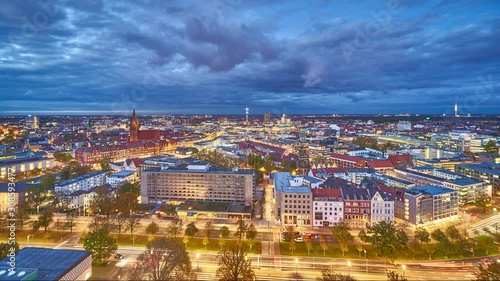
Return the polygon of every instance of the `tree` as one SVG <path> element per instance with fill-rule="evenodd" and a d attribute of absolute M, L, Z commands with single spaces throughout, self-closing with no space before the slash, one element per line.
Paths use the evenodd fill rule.
<path fill-rule="evenodd" d="M 53 222 L 53 212 L 51 208 L 46 208 L 38 218 L 38 219 L 35 223 L 38 229 L 39 228 L 44 228 L 44 231 L 46 234 L 48 226 Z"/>
<path fill-rule="evenodd" d="M 419 241 L 420 243 L 420 245 L 421 247 L 423 243 L 429 243 L 430 241 L 430 235 L 426 229 L 422 227 L 417 227 L 417 228 L 414 235 L 415 239 Z"/>
<path fill-rule="evenodd" d="M 118 189 L 117 194 L 119 196 L 128 192 L 130 192 L 136 196 L 136 199 L 139 195 L 140 197 L 140 184 L 139 182 L 129 183 L 131 182 L 126 182 Z"/>
<path fill-rule="evenodd" d="M 187 248 L 187 246 L 190 240 L 190 237 L 188 236 L 184 236 L 183 238 L 183 242 L 186 248 Z"/>
<path fill-rule="evenodd" d="M 306 248 L 308 252 L 308 255 L 310 255 L 310 251 L 313 250 L 313 245 L 311 241 L 311 239 L 307 238 L 306 237 L 305 242 Z"/>
<path fill-rule="evenodd" d="M 56 179 L 54 175 L 55 174 L 48 174 L 46 175 L 40 179 L 40 185 L 43 189 L 47 190 L 45 189 L 53 188 L 55 185 Z"/>
<path fill-rule="evenodd" d="M 204 236 L 202 243 L 203 243 L 205 250 L 208 244 L 209 244 L 209 240 L 208 236 Z"/>
<path fill-rule="evenodd" d="M 121 235 L 121 232 L 125 225 L 128 219 L 128 216 L 130 215 L 124 214 L 119 213 L 114 216 L 113 221 L 114 226 L 118 229 L 118 234 Z"/>
<path fill-rule="evenodd" d="M 17 219 L 16 224 L 20 226 L 19 229 L 19 230 L 23 230 L 23 227 L 27 220 L 28 221 L 30 218 L 29 213 L 28 211 L 29 207 L 26 201 L 20 201 L 17 206 L 17 212 L 15 213 L 16 221 Z"/>
<path fill-rule="evenodd" d="M 486 152 L 491 153 L 498 154 L 498 150 L 499 151 L 495 140 L 490 140 L 484 145 L 483 146 L 483 151 Z"/>
<path fill-rule="evenodd" d="M 127 279 L 132 280 L 153 280 L 157 281 L 164 280 L 186 280 L 196 280 L 196 276 L 192 268 L 191 262 L 188 254 L 185 245 L 176 239 L 172 238 L 158 237 L 148 243 L 147 248 L 137 259 L 138 262 L 136 263 L 129 269 Z"/>
<path fill-rule="evenodd" d="M 72 161 L 70 160 L 73 160 L 73 156 L 70 153 L 57 152 L 53 153 L 54 160 L 65 163 Z"/>
<path fill-rule="evenodd" d="M 387 275 L 388 281 L 407 281 L 409 280 L 401 275 L 400 275 L 395 271 L 389 270 L 388 272 L 387 270 Z"/>
<path fill-rule="evenodd" d="M 326 254 L 327 249 L 328 251 L 328 245 L 326 239 L 324 235 L 321 235 L 320 238 L 320 245 L 324 253 L 325 256 Z"/>
<path fill-rule="evenodd" d="M 190 222 L 186 227 L 185 231 L 185 235 L 191 238 L 193 238 L 195 234 L 199 231 L 194 222 Z"/>
<path fill-rule="evenodd" d="M 438 242 L 438 248 L 442 250 L 445 254 L 446 258 L 447 257 L 449 252 L 452 247 L 452 243 L 451 243 L 446 235 L 442 230 L 438 229 L 435 229 L 431 234 L 432 239 L 433 239 Z"/>
<path fill-rule="evenodd" d="M 252 222 L 248 227 L 247 227 L 245 236 L 248 241 L 247 242 L 250 248 L 250 250 L 252 250 L 254 243 L 254 239 L 255 239 L 257 235 L 257 231 L 255 226 L 254 226 Z"/>
<path fill-rule="evenodd" d="M 495 281 L 500 280 L 500 263 L 496 261 L 491 263 L 486 266 L 482 264 L 480 264 L 477 271 L 473 272 L 476 281 Z"/>
<path fill-rule="evenodd" d="M 101 160 L 100 163 L 101 170 L 105 171 L 109 171 L 112 170 L 110 165 L 109 162 L 110 164 L 110 159 L 108 158 Z"/>
<path fill-rule="evenodd" d="M 248 247 L 242 243 L 234 243 L 228 249 L 224 249 L 219 252 L 218 256 L 219 264 L 218 268 L 216 272 L 216 277 L 221 281 L 232 281 L 236 280 L 247 281 L 253 281 L 255 278 L 255 273 L 252 268 L 251 260 L 246 258 L 246 255 L 248 251 Z"/>
<path fill-rule="evenodd" d="M 111 227 L 110 226 L 110 222 L 108 218 L 95 215 L 97 216 L 94 216 L 92 221 L 89 225 L 89 228 L 90 230 L 105 229 L 109 231 L 110 231 Z"/>
<path fill-rule="evenodd" d="M 230 232 L 229 228 L 226 226 L 222 226 L 219 231 L 219 236 L 223 238 L 227 238 L 229 236 Z"/>
<path fill-rule="evenodd" d="M 28 204 L 34 208 L 38 213 L 38 208 L 47 198 L 46 192 L 46 188 L 45 188 L 40 185 L 35 185 L 35 186 L 28 188 L 27 191 L 28 194 L 27 199 Z"/>
<path fill-rule="evenodd" d="M 342 221 L 341 222 L 335 223 L 332 227 L 331 232 L 332 230 L 332 236 L 339 242 L 342 253 L 343 257 L 346 250 L 347 252 L 348 250 L 348 244 L 352 242 L 354 238 L 349 231 L 350 231 L 350 228 L 346 222 Z"/>
<path fill-rule="evenodd" d="M 68 212 L 66 215 L 66 225 L 69 229 L 70 227 L 70 233 L 72 233 L 72 228 L 77 224 L 75 223 L 76 217 L 74 212 Z"/>
<path fill-rule="evenodd" d="M 151 235 L 155 235 L 159 230 L 159 227 L 157 223 L 153 222 L 151 222 L 146 228 L 146 233 Z"/>
<path fill-rule="evenodd" d="M 248 226 L 243 220 L 241 217 L 236 224 L 236 230 L 234 234 L 240 241 L 245 234 L 247 230 Z"/>
<path fill-rule="evenodd" d="M 175 238 L 179 235 L 180 235 L 181 231 L 181 226 L 177 224 L 172 222 L 167 226 L 166 231 L 167 236 Z"/>
<path fill-rule="evenodd" d="M 211 220 L 210 220 L 206 222 L 204 226 L 204 235 L 209 238 L 210 238 L 211 234 L 213 233 L 214 229 L 213 221 Z"/>
<path fill-rule="evenodd" d="M 109 236 L 109 229 L 100 228 L 90 232 L 85 236 L 83 245 L 84 249 L 92 252 L 92 257 L 95 263 L 99 263 L 103 261 L 103 259 L 109 258 L 117 249 L 117 240 Z"/>
<path fill-rule="evenodd" d="M 92 211 L 93 213 L 107 215 L 105 216 L 109 218 L 109 216 L 114 209 L 113 198 L 112 194 L 110 189 L 109 189 L 104 186 L 99 186 L 94 189 L 95 195 L 93 198 L 90 203 L 90 207 L 89 207 Z"/>
<path fill-rule="evenodd" d="M 359 145 L 362 149 L 366 148 L 370 148 L 378 150 L 380 149 L 378 145 L 377 139 L 374 138 L 369 136 L 357 136 L 352 142 L 355 144 Z"/>
<path fill-rule="evenodd" d="M 322 281 L 357 281 L 356 279 L 351 276 L 333 272 L 331 269 L 323 269 L 321 272 L 321 277 L 318 277 L 317 280 Z"/>
<path fill-rule="evenodd" d="M 127 219 L 127 221 L 126 226 L 129 231 L 130 229 L 130 235 L 132 236 L 135 229 L 139 226 L 140 226 L 141 217 L 130 214 Z"/>
<path fill-rule="evenodd" d="M 218 243 L 219 246 L 221 250 L 222 250 L 225 245 L 225 239 L 222 237 L 220 237 Z"/>
<path fill-rule="evenodd" d="M 0 243 L 0 259 L 2 259 L 6 258 L 9 254 L 13 252 L 15 253 L 19 251 L 19 245 L 16 241 L 12 240 L 9 240 L 9 242 L 4 243 Z M 13 243 L 11 242 L 10 241 L 14 241 Z"/>
<path fill-rule="evenodd" d="M 292 251 L 292 255 L 296 249 L 296 246 L 295 239 L 291 239 L 289 245 L 289 250 Z"/>
<path fill-rule="evenodd" d="M 474 204 L 479 207 L 483 207 L 483 213 L 487 212 L 486 211 L 486 207 L 490 205 L 492 202 L 493 201 L 491 197 L 485 192 L 477 192 L 475 198 Z"/>
<path fill-rule="evenodd" d="M 124 214 L 127 214 L 137 209 L 138 203 L 137 196 L 131 192 L 127 192 L 123 194 L 122 194 L 117 197 L 116 209 L 120 212 Z"/>
<path fill-rule="evenodd" d="M 377 255 L 392 261 L 396 260 L 403 251 L 407 249 L 408 238 L 406 234 L 403 229 L 397 229 L 393 223 L 388 221 L 381 221 L 371 226 L 367 226 L 366 232 L 366 236 L 365 241 L 372 244 L 374 250 Z"/>

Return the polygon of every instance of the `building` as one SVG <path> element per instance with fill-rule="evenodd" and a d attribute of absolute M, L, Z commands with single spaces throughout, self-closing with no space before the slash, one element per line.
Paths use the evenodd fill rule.
<path fill-rule="evenodd" d="M 500 164 L 493 163 L 489 162 L 490 163 L 470 164 L 464 164 L 456 165 L 455 168 L 456 172 L 466 176 L 477 180 L 484 181 L 492 186 L 493 191 L 497 194 L 500 192 Z"/>
<path fill-rule="evenodd" d="M 312 215 L 313 221 L 312 226 L 331 226 L 335 223 L 342 221 L 344 217 L 343 211 L 344 205 L 342 197 L 341 189 L 337 188 L 318 188 L 316 189 L 312 189 L 313 203 L 312 207 L 313 217 Z"/>
<path fill-rule="evenodd" d="M 0 261 L 0 280 L 88 280 L 92 275 L 92 256 L 90 251 L 76 250 L 69 250 L 45 248 L 26 247 L 15 253 L 15 271 L 9 271 L 8 263 L 11 257 L 7 257 Z"/>
<path fill-rule="evenodd" d="M 423 167 L 415 167 L 403 169 L 395 169 L 391 175 L 391 176 L 413 182 L 417 185 L 433 185 L 451 188 L 459 192 L 460 200 L 461 204 L 473 203 L 477 194 L 480 193 L 485 192 L 491 195 L 491 190 L 486 182 L 479 180 L 466 177 L 461 174 L 442 169 L 435 168 L 431 166 L 427 166 Z"/>
<path fill-rule="evenodd" d="M 106 183 L 110 184 L 113 187 L 117 188 L 124 184 L 126 182 L 130 182 L 132 183 L 136 181 L 136 177 L 137 173 L 134 171 L 127 170 L 123 170 L 110 175 L 106 177 Z"/>
<path fill-rule="evenodd" d="M 390 187 L 395 187 L 404 189 L 408 189 L 416 185 L 415 184 L 415 183 L 405 180 L 397 178 L 387 175 L 380 173 L 374 173 L 370 175 L 372 179 L 382 182 L 386 185 Z"/>
<path fill-rule="evenodd" d="M 411 131 L 412 129 L 412 125 L 410 121 L 399 121 L 397 125 L 397 130 L 400 131 Z"/>
<path fill-rule="evenodd" d="M 266 123 L 270 123 L 271 121 L 271 113 L 269 112 L 265 112 L 264 115 L 263 122 Z"/>
<path fill-rule="evenodd" d="M 448 188 L 439 186 L 425 185 L 427 186 L 416 186 L 406 191 L 404 196 L 406 213 L 405 214 L 405 220 L 413 224 L 424 224 L 427 222 L 435 222 L 448 219 L 455 219 L 458 217 L 460 197 L 459 196 L 458 191 Z"/>
<path fill-rule="evenodd" d="M 298 168 L 297 173 L 299 175 L 307 175 L 309 171 L 310 167 L 309 156 L 309 145 L 307 141 L 305 139 L 305 133 L 301 132 L 300 140 L 298 144 L 298 160 L 297 164 Z"/>
<path fill-rule="evenodd" d="M 22 157 L 0 160 L 0 178 L 6 178 L 8 174 L 16 174 L 27 173 L 32 171 L 36 169 L 42 170 L 49 169 L 54 167 L 54 159 L 50 158 L 35 156 L 29 156 L 25 157 Z"/>
<path fill-rule="evenodd" d="M 476 154 L 479 156 L 479 161 L 480 163 L 491 162 L 496 164 L 500 164 L 500 154 L 490 153 L 485 152 L 481 152 Z"/>
<path fill-rule="evenodd" d="M 369 188 L 368 190 L 370 194 L 371 198 L 371 210 L 370 221 L 371 225 L 384 221 L 394 222 L 394 200 L 393 196 L 389 193 L 383 192 L 382 190 L 374 188 Z"/>
<path fill-rule="evenodd" d="M 55 185 L 55 192 L 57 193 L 70 194 L 74 192 L 79 190 L 83 190 L 87 191 L 97 186 L 103 185 L 105 183 L 106 171 L 97 171 L 84 175 L 75 178 L 60 182 Z"/>
<path fill-rule="evenodd" d="M 344 219 L 351 227 L 356 228 L 364 228 L 367 223 L 371 223 L 370 217 L 371 211 L 371 197 L 369 193 L 368 189 L 362 188 L 356 185 L 349 185 L 343 184 L 341 188 L 344 204 Z"/>
<path fill-rule="evenodd" d="M 187 201 L 180 204 L 176 207 L 176 211 L 179 219 L 191 220 L 202 219 L 238 219 L 249 220 L 251 219 L 252 207 L 250 206 L 234 204 L 226 202 L 218 202 L 196 201 Z"/>
<path fill-rule="evenodd" d="M 432 159 L 451 158 L 455 158 L 464 156 L 464 154 L 462 151 L 454 150 L 443 148 L 439 148 L 430 146 L 423 149 L 423 155 L 425 159 Z"/>
<path fill-rule="evenodd" d="M 370 178 L 375 171 L 374 169 L 368 168 L 320 168 L 316 169 L 310 169 L 309 176 L 321 179 L 327 179 L 330 177 L 334 177 L 358 184 L 365 178 Z"/>
<path fill-rule="evenodd" d="M 365 159 L 360 157 L 352 156 L 345 154 L 335 154 L 334 152 L 330 158 L 336 167 L 353 168 L 361 168 L 366 167 L 366 161 Z"/>
<path fill-rule="evenodd" d="M 277 222 L 284 226 L 311 226 L 312 222 L 311 207 L 313 198 L 311 188 L 305 185 L 301 176 L 293 176 L 287 172 L 277 172 L 272 174 L 273 176 L 274 192 L 275 208 L 274 212 Z"/>
<path fill-rule="evenodd" d="M 436 147 L 441 148 L 451 149 L 452 150 L 465 151 L 466 143 L 466 138 L 460 136 L 452 135 L 439 134 L 431 137 L 431 141 Z"/>
<path fill-rule="evenodd" d="M 25 120 L 26 124 L 26 128 L 29 129 L 33 129 L 35 130 L 39 128 L 39 118 L 36 116 L 32 115 L 28 115 L 28 116 Z"/>
<path fill-rule="evenodd" d="M 129 140 L 131 142 L 141 141 L 145 141 L 160 140 L 161 138 L 160 134 L 159 134 L 158 130 L 140 130 L 140 125 L 134 108 L 131 120 L 129 125 L 129 129 L 130 133 Z"/>
<path fill-rule="evenodd" d="M 251 206 L 255 197 L 255 170 L 222 168 L 200 160 L 191 158 L 186 158 L 179 162 L 175 162 L 170 166 L 166 165 L 158 167 L 145 168 L 141 173 L 141 201 L 143 204 L 164 202 L 169 202 L 175 204 L 184 202 L 189 200 L 196 201 L 207 201 L 226 202 Z"/>
<path fill-rule="evenodd" d="M 27 190 L 35 185 L 26 184 L 28 183 L 21 181 L 13 184 L 8 182 L 0 182 L 0 213 L 6 213 L 9 208 L 16 207 L 19 202 L 25 201 L 28 194 Z"/>
<path fill-rule="evenodd" d="M 64 195 L 59 197 L 66 202 L 69 209 L 76 210 L 78 211 L 78 214 L 83 213 L 84 215 L 88 214 L 91 205 L 93 201 L 98 195 L 96 192 L 96 188 L 100 188 L 98 187 L 94 187 L 89 190 L 79 190 L 72 193 L 68 195 Z M 105 184 L 100 187 L 111 191 L 110 194 L 114 197 L 116 189 L 113 189 L 110 184 Z"/>
<path fill-rule="evenodd" d="M 454 171 L 455 167 L 455 165 L 461 164 L 465 164 L 474 163 L 472 157 L 462 156 L 460 157 L 449 158 L 419 159 L 415 159 L 415 166 L 419 167 L 428 166 L 432 166 L 436 168 L 440 168 L 445 169 L 452 171 Z"/>

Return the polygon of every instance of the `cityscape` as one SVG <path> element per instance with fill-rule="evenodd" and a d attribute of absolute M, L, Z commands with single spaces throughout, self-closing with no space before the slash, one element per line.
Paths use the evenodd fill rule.
<path fill-rule="evenodd" d="M 500 4 L 493 1 L 322 1 L 252 1 L 240 0 L 182 1 L 41 1 L 2 2 L 0 33 L 7 39 L 0 43 L 0 169 L 0 280 L 312 280 L 327 281 L 500 280 L 500 116 L 498 32 Z"/>

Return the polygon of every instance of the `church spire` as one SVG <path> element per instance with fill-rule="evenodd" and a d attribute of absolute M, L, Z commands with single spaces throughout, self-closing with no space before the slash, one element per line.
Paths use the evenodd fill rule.
<path fill-rule="evenodd" d="M 137 141 L 139 131 L 139 127 L 140 127 L 138 119 L 136 115 L 135 107 L 134 105 L 133 114 L 130 123 L 129 130 L 130 128 L 130 134 L 129 141 L 134 142 L 132 141 Z"/>

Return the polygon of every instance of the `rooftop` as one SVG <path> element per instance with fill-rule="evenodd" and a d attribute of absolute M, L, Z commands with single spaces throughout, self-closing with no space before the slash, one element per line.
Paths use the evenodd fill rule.
<path fill-rule="evenodd" d="M 59 279 L 76 265 L 81 262 L 86 258 L 91 255 L 92 252 L 80 250 L 68 250 L 44 248 L 28 247 L 22 249 L 16 253 L 16 269 L 20 272 L 24 270 L 27 272 L 34 269 L 38 269 L 38 276 L 35 280 L 57 280 Z M 8 257 L 0 261 L 1 265 L 7 265 L 9 258 Z M 8 278 L 4 278 L 0 274 L 0 280 L 21 280 L 21 278 L 14 279 Z"/>
<path fill-rule="evenodd" d="M 135 171 L 123 170 L 124 171 L 120 171 L 115 173 L 109 176 L 111 177 L 115 177 L 124 178 L 131 175 L 135 173 Z"/>
<path fill-rule="evenodd" d="M 57 183 L 56 186 L 63 186 L 75 183 L 79 181 L 80 181 L 99 175 L 108 173 L 105 171 L 96 171 L 78 177 L 61 182 Z"/>
<path fill-rule="evenodd" d="M 444 194 L 452 192 L 457 192 L 457 191 L 453 189 L 440 186 L 426 185 L 424 186 L 416 186 L 409 189 L 411 191 L 417 191 L 421 193 L 424 193 L 432 195 L 437 195 Z"/>
<path fill-rule="evenodd" d="M 275 172 L 274 175 L 274 181 L 275 189 L 283 192 L 304 193 L 311 193 L 311 188 L 302 184 L 303 176 L 293 176 L 288 172 Z"/>
<path fill-rule="evenodd" d="M 21 182 L 15 182 L 13 187 L 11 182 L 10 185 L 11 189 L 14 188 L 15 192 L 17 193 L 24 192 L 31 187 L 36 186 L 27 183 L 23 181 L 19 181 Z M 9 192 L 9 182 L 0 182 L 0 192 Z"/>

